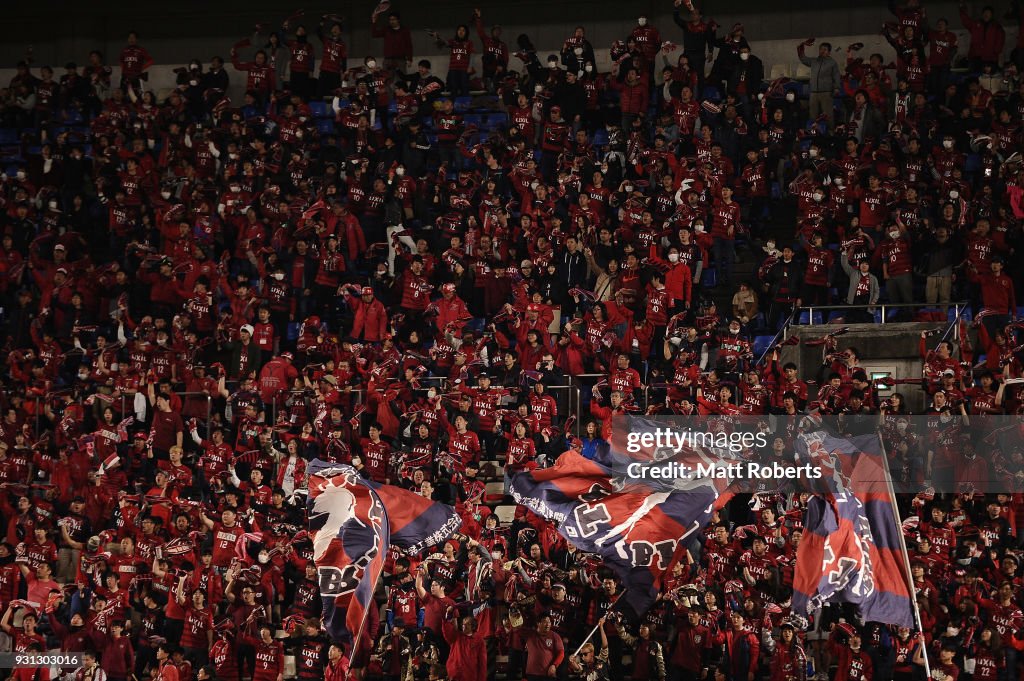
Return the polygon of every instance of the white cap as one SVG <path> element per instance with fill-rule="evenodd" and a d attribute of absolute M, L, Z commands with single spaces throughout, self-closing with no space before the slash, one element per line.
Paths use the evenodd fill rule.
<path fill-rule="evenodd" d="M 254 327 L 251 325 L 247 324 L 240 326 L 240 332 L 247 332 L 250 336 L 254 334 Z"/>

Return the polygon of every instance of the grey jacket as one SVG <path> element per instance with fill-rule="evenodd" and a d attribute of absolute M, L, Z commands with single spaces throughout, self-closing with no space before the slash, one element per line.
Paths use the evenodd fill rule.
<path fill-rule="evenodd" d="M 850 263 L 847 255 L 844 253 L 839 255 L 839 258 L 844 271 L 849 277 L 849 283 L 846 303 L 850 305 L 854 304 L 857 288 L 861 275 L 859 269 L 854 268 Z M 873 274 L 869 274 L 869 304 L 874 305 L 878 301 L 880 293 L 880 287 L 877 277 Z M 873 311 L 870 307 L 868 311 Z"/>
<path fill-rule="evenodd" d="M 831 57 L 807 57 L 804 51 L 804 46 L 801 42 L 797 49 L 800 61 L 811 69 L 810 81 L 809 81 L 811 93 L 821 93 L 826 92 L 831 93 L 840 88 L 840 70 L 836 61 Z"/>

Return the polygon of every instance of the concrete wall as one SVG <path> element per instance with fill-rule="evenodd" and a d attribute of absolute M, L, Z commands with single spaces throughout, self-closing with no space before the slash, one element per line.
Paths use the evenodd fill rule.
<path fill-rule="evenodd" d="M 855 346 L 863 357 L 871 359 L 861 362 L 870 375 L 870 371 L 889 372 L 894 379 L 916 379 L 921 377 L 922 363 L 919 353 L 920 331 L 936 328 L 945 330 L 946 324 L 895 323 L 883 325 L 853 324 L 848 333 L 838 338 L 840 351 Z M 802 345 L 795 347 L 791 346 L 784 349 L 783 361 L 793 361 L 800 369 L 800 375 L 806 378 L 815 377 L 822 360 L 822 347 L 806 347 Z M 880 391 L 880 397 L 884 399 L 893 392 L 900 392 L 907 400 L 909 408 L 917 413 L 925 408 L 925 393 L 918 385 L 905 384 L 888 391 Z M 791 326 L 792 333 L 806 341 L 819 338 L 836 329 L 835 325 Z M 937 343 L 939 337 L 931 337 L 928 341 L 931 348 Z M 816 394 L 816 388 L 809 392 Z"/>
<path fill-rule="evenodd" d="M 172 3 L 128 3 L 123 0 L 95 0 L 89 3 L 68 3 L 63 0 L 40 0 L 30 3 L 9 3 L 4 12 L 10 30 L 0 46 L 0 65 L 12 67 L 32 45 L 36 65 L 49 64 L 58 68 L 71 59 L 83 64 L 90 49 L 101 49 L 113 63 L 129 30 L 139 30 L 141 42 L 161 65 L 178 66 L 195 57 L 206 63 L 215 53 L 227 57 L 231 44 L 250 34 L 257 21 L 278 24 L 292 11 L 266 1 L 222 0 L 215 5 L 191 0 Z M 527 32 L 542 53 L 557 50 L 576 25 L 585 25 L 590 40 L 600 52 L 599 61 L 607 63 L 607 46 L 629 33 L 638 15 L 644 12 L 667 40 L 681 41 L 681 33 L 671 20 L 672 0 L 641 0 L 629 4 L 575 0 L 514 0 L 510 2 L 441 2 L 426 3 L 394 2 L 392 6 L 402 12 L 404 23 L 412 29 L 415 53 L 434 60 L 436 72 L 443 76 L 447 64 L 423 29 L 433 28 L 447 35 L 459 23 L 468 22 L 474 7 L 481 7 L 486 22 L 503 24 L 505 40 L 513 45 L 517 34 Z M 892 18 L 883 2 L 859 3 L 847 0 L 825 4 L 812 0 L 793 0 L 769 4 L 746 0 L 737 0 L 723 7 L 705 1 L 705 13 L 724 27 L 742 21 L 755 53 L 764 61 L 767 76 L 773 64 L 783 64 L 796 73 L 795 43 L 811 36 L 832 41 L 839 48 L 858 41 L 866 43 L 865 51 L 880 51 L 888 58 L 894 54 L 878 33 L 881 23 Z M 302 22 L 311 27 L 326 12 L 347 14 L 346 36 L 354 59 L 379 51 L 381 42 L 371 37 L 367 20 L 376 3 L 359 0 L 345 4 L 318 1 L 303 3 L 306 11 Z M 953 28 L 960 28 L 955 3 L 927 4 L 930 18 L 949 17 Z M 167 82 L 169 69 L 155 71 L 157 88 Z M 1008 27 L 1007 50 L 1015 44 L 1017 26 Z M 8 71 L 0 71 L 0 83 L 8 80 Z M 961 35 L 962 51 L 966 51 L 967 38 Z"/>

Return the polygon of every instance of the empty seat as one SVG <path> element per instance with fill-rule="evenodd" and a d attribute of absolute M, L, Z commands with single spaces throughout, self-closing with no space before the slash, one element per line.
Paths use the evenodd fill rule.
<path fill-rule="evenodd" d="M 472 101 L 471 97 L 457 97 L 453 100 L 455 111 L 460 113 L 468 111 L 471 105 Z"/>
<path fill-rule="evenodd" d="M 335 123 L 333 119 L 318 119 L 316 123 L 317 130 L 323 135 L 333 134 L 335 130 Z"/>
<path fill-rule="evenodd" d="M 811 71 L 810 67 L 801 63 L 796 66 L 795 76 L 793 77 L 797 80 L 805 80 L 809 81 L 811 76 Z"/>
<path fill-rule="evenodd" d="M 810 313 L 806 310 L 802 310 L 799 314 L 797 321 L 798 324 L 822 324 L 822 313 L 816 310 L 813 314 L 813 320 L 810 315 Z"/>
<path fill-rule="evenodd" d="M 765 335 L 754 336 L 752 347 L 755 359 L 759 358 L 769 349 L 775 336 Z"/>
<path fill-rule="evenodd" d="M 510 525 L 515 517 L 516 505 L 499 505 L 494 510 L 494 514 L 502 525 Z"/>
<path fill-rule="evenodd" d="M 313 101 L 309 104 L 312 114 L 317 118 L 326 118 L 333 117 L 333 112 L 329 103 L 322 101 Z"/>
<path fill-rule="evenodd" d="M 705 288 L 714 288 L 717 284 L 717 274 L 715 268 L 709 268 L 703 271 L 701 282 Z"/>
<path fill-rule="evenodd" d="M 785 77 L 791 77 L 791 67 L 787 62 L 782 64 L 773 64 L 770 70 L 770 80 L 774 80 Z"/>

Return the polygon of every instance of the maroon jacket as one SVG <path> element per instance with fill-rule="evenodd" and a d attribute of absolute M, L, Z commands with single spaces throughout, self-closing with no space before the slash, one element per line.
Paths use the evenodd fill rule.
<path fill-rule="evenodd" d="M 642 80 L 638 80 L 633 86 L 626 82 L 619 82 L 614 79 L 611 83 L 611 87 L 620 93 L 620 106 L 623 113 L 628 114 L 645 115 L 648 107 L 648 87 L 644 84 Z"/>
<path fill-rule="evenodd" d="M 994 19 L 986 23 L 972 19 L 963 8 L 960 9 L 960 17 L 963 25 L 969 32 L 971 37 L 968 56 L 972 59 L 979 59 L 986 62 L 999 63 L 1005 40 L 1005 31 L 999 22 Z"/>
<path fill-rule="evenodd" d="M 110 678 L 129 678 L 134 671 L 134 652 L 132 644 L 127 636 L 123 635 L 116 639 L 108 637 L 102 649 L 101 666 Z"/>
<path fill-rule="evenodd" d="M 456 628 L 455 620 L 448 620 L 443 623 L 444 636 L 450 647 L 450 652 L 446 666 L 451 681 L 485 681 L 487 673 L 487 656 L 484 638 L 478 634 L 467 635 Z"/>
<path fill-rule="evenodd" d="M 372 37 L 384 39 L 383 56 L 387 59 L 403 59 L 407 61 L 411 61 L 413 54 L 411 34 L 408 28 L 402 26 L 397 29 L 393 29 L 389 26 L 378 27 L 375 23 L 372 28 Z"/>

